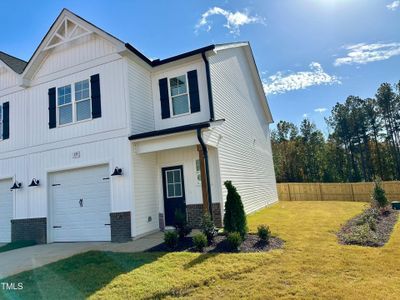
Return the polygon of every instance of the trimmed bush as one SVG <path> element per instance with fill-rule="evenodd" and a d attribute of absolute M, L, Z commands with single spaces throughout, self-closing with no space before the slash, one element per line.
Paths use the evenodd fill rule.
<path fill-rule="evenodd" d="M 382 184 L 380 179 L 379 178 L 375 180 L 375 184 L 373 193 L 371 197 L 372 199 L 372 206 L 380 208 L 384 208 L 389 205 L 389 202 L 386 197 L 384 189 L 382 188 Z"/>
<path fill-rule="evenodd" d="M 257 229 L 257 234 L 261 241 L 263 241 L 267 243 L 269 241 L 271 234 L 271 232 L 268 226 L 264 225 L 259 225 Z"/>
<path fill-rule="evenodd" d="M 242 244 L 243 240 L 241 234 L 238 232 L 232 232 L 227 235 L 227 241 L 229 248 L 233 251 L 237 251 L 240 245 Z"/>
<path fill-rule="evenodd" d="M 216 231 L 215 226 L 209 213 L 205 213 L 202 217 L 201 225 L 200 227 L 202 232 L 206 237 L 208 242 L 210 243 L 213 239 L 216 233 Z"/>
<path fill-rule="evenodd" d="M 350 232 L 343 235 L 343 239 L 346 244 L 367 245 L 374 246 L 378 244 L 378 238 L 375 232 L 371 229 L 369 224 L 364 224 L 362 225 L 354 226 Z"/>
<path fill-rule="evenodd" d="M 187 224 L 186 214 L 180 210 L 176 210 L 175 213 L 175 225 L 176 231 L 178 234 L 180 240 L 185 239 L 183 238 L 189 234 L 190 234 L 191 230 L 192 230 Z"/>
<path fill-rule="evenodd" d="M 178 233 L 175 231 L 166 231 L 164 235 L 164 241 L 165 243 L 168 248 L 172 249 L 176 248 L 176 247 L 178 243 Z"/>
<path fill-rule="evenodd" d="M 207 238 L 205 234 L 203 233 L 199 233 L 193 236 L 193 243 L 196 249 L 197 250 L 201 252 L 203 251 L 203 250 L 208 244 Z"/>
<path fill-rule="evenodd" d="M 243 239 L 247 232 L 247 223 L 243 205 L 241 198 L 236 189 L 233 185 L 231 181 L 225 181 L 224 184 L 228 191 L 227 200 L 225 204 L 224 225 L 224 230 L 229 233 L 232 232 L 239 232 Z"/>

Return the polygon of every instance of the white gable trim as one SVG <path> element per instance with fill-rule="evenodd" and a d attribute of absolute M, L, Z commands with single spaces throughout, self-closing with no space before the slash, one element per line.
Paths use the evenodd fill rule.
<path fill-rule="evenodd" d="M 95 34 L 105 39 L 115 46 L 118 53 L 125 51 L 125 44 L 121 41 L 97 27 L 88 22 L 66 9 L 64 8 L 45 36 L 30 60 L 22 75 L 23 82 L 23 86 L 27 86 L 31 83 L 29 82 L 33 77 L 50 51 L 58 46 L 68 43 L 90 34 Z"/>

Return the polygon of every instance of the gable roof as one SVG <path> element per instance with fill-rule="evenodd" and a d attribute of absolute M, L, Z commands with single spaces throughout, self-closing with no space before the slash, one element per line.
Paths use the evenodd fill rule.
<path fill-rule="evenodd" d="M 25 68 L 27 64 L 28 63 L 20 59 L 10 55 L 4 52 L 0 51 L 0 60 L 4 63 L 11 69 L 15 72 L 19 74 L 23 74 L 22 73 Z"/>
<path fill-rule="evenodd" d="M 43 60 L 47 51 L 51 50 L 58 43 L 51 45 L 58 31 L 65 21 L 66 28 L 69 21 L 85 26 L 84 30 L 88 33 L 95 33 L 109 41 L 116 46 L 120 54 L 127 50 L 132 53 L 151 68 L 157 67 L 166 64 L 186 58 L 212 51 L 217 52 L 232 48 L 243 47 L 248 58 L 251 70 L 256 83 L 256 87 L 262 103 L 263 109 L 267 117 L 269 122 L 273 122 L 272 115 L 264 91 L 252 50 L 248 42 L 238 42 L 222 44 L 213 44 L 161 60 L 159 59 L 151 60 L 130 44 L 124 42 L 112 35 L 65 8 L 64 8 L 53 23 L 28 62 L 22 60 L 0 51 L 0 60 L 4 62 L 8 67 L 25 78 L 30 77 Z M 70 36 L 71 39 L 79 38 L 79 34 L 77 37 Z"/>

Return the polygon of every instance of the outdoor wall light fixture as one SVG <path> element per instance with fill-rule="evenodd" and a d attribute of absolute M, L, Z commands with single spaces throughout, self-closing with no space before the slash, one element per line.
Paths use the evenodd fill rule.
<path fill-rule="evenodd" d="M 110 175 L 113 176 L 121 176 L 122 174 L 122 169 L 118 167 L 117 166 L 114 170 L 114 172 Z"/>
<path fill-rule="evenodd" d="M 31 187 L 35 187 L 39 186 L 40 182 L 40 181 L 35 178 L 33 178 L 31 182 L 28 186 Z"/>
<path fill-rule="evenodd" d="M 17 181 L 15 181 L 13 185 L 10 189 L 12 190 L 16 190 L 21 188 L 22 187 L 22 183 L 21 183 Z"/>

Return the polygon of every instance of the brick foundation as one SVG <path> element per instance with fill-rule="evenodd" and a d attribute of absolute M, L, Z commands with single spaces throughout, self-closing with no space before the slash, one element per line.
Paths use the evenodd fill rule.
<path fill-rule="evenodd" d="M 113 212 L 115 213 L 110 213 L 111 229 L 111 241 L 114 242 L 120 243 L 125 242 L 127 242 L 131 240 L 131 212 Z"/>
<path fill-rule="evenodd" d="M 193 228 L 199 228 L 201 223 L 201 221 L 203 214 L 203 204 L 191 204 L 193 205 L 188 205 L 186 206 L 188 225 Z M 212 206 L 214 223 L 216 227 L 222 227 L 222 219 L 220 203 L 213 203 Z"/>
<path fill-rule="evenodd" d="M 47 218 L 32 218 L 30 219 L 17 219 L 11 220 L 11 236 L 12 242 L 23 241 L 34 241 L 38 244 L 47 244 Z"/>

